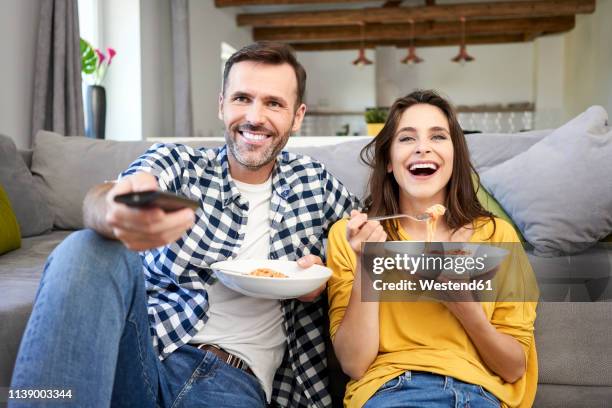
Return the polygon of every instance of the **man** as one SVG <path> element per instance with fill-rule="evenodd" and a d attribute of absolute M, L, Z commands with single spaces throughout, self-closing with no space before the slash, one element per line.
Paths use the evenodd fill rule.
<path fill-rule="evenodd" d="M 226 147 L 201 151 L 179 145 L 156 145 L 134 162 L 114 185 L 97 186 L 88 193 L 84 205 L 85 223 L 91 229 L 70 235 L 50 256 L 17 360 L 12 388 L 72 390 L 72 406 L 260 407 L 270 403 L 283 407 L 329 406 L 323 334 L 324 317 L 322 288 L 298 300 L 281 301 L 250 298 L 232 291 L 217 283 L 209 266 L 216 261 L 228 259 L 300 259 L 302 267 L 321 262 L 322 242 L 329 226 L 357 204 L 353 196 L 316 161 L 282 151 L 291 133 L 299 130 L 306 108 L 302 101 L 307 75 L 288 47 L 277 44 L 256 43 L 237 52 L 226 62 L 222 92 L 219 97 L 219 117 L 225 122 Z M 112 200 L 117 194 L 154 189 L 173 191 L 198 200 L 202 206 L 194 213 L 190 208 L 168 214 L 159 209 L 131 209 Z"/>

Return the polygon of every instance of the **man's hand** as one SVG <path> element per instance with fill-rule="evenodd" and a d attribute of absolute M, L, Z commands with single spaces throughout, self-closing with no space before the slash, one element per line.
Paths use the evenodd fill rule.
<path fill-rule="evenodd" d="M 132 208 L 114 201 L 114 197 L 120 194 L 158 189 L 157 179 L 152 175 L 147 173 L 137 173 L 116 183 L 106 195 L 106 215 L 105 220 L 112 230 L 113 235 L 129 249 L 139 251 L 150 249 L 166 245 L 179 239 L 195 223 L 195 214 L 193 210 L 188 208 L 173 212 L 167 213 L 158 208 L 143 209 Z"/>
<path fill-rule="evenodd" d="M 306 255 L 298 260 L 297 262 L 300 267 L 305 269 L 310 267 L 315 264 L 324 266 L 324 265 L 320 257 L 313 255 Z M 327 284 L 325 283 L 320 287 L 309 293 L 297 298 L 299 300 L 303 302 L 311 302 L 318 298 L 318 297 L 326 288 Z"/>

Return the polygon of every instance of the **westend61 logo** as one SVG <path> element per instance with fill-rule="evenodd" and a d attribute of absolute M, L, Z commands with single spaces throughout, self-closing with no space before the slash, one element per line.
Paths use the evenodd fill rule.
<path fill-rule="evenodd" d="M 520 243 L 507 243 L 435 242 L 390 241 L 379 243 L 364 243 L 361 260 L 362 272 L 362 299 L 366 301 L 420 301 L 432 298 L 439 300 L 455 299 L 457 301 L 496 301 L 507 298 L 511 299 L 537 298 L 537 286 L 534 280 L 525 278 L 532 272 L 528 262 L 518 255 L 523 251 Z M 531 287 L 523 289 L 527 281 Z"/>
<path fill-rule="evenodd" d="M 428 272 L 452 271 L 460 275 L 466 272 L 484 272 L 487 254 L 478 257 L 464 256 L 447 256 L 435 252 L 426 254 L 422 253 L 417 256 L 406 254 L 396 254 L 390 257 L 374 257 L 372 260 L 372 273 L 379 275 L 387 271 L 404 271 L 414 275 L 417 271 Z"/>

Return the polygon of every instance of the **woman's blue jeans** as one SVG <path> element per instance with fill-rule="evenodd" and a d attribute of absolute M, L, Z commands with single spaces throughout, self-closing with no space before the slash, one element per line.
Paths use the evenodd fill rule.
<path fill-rule="evenodd" d="M 36 400 L 10 399 L 8 407 L 192 407 L 264 407 L 266 403 L 264 392 L 256 378 L 242 370 L 227 365 L 213 354 L 188 345 L 182 346 L 163 361 L 159 361 L 152 344 L 142 263 L 139 255 L 126 249 L 121 243 L 103 238 L 91 230 L 84 230 L 72 234 L 52 253 L 45 268 L 32 313 L 22 340 L 12 380 L 11 390 L 71 390 L 72 399 Z"/>
<path fill-rule="evenodd" d="M 364 408 L 475 408 L 487 408 L 500 407 L 500 402 L 494 395 L 485 390 L 480 386 L 463 382 L 451 377 L 416 371 L 408 371 L 386 383 L 365 403 Z"/>

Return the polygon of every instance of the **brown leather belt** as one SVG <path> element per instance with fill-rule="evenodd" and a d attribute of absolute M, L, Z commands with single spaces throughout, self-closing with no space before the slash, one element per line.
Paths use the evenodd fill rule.
<path fill-rule="evenodd" d="M 210 352 L 216 355 L 220 360 L 233 367 L 240 369 L 253 376 L 255 376 L 254 374 L 246 362 L 240 358 L 216 346 L 208 344 L 193 345 L 199 349 Z"/>

